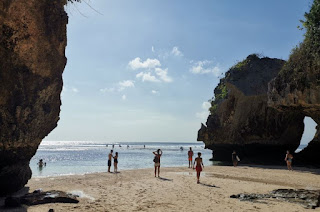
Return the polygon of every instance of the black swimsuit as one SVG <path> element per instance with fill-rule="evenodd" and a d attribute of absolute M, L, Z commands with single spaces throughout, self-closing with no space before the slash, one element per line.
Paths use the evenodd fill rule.
<path fill-rule="evenodd" d="M 114 163 L 118 163 L 118 159 L 114 159 Z"/>

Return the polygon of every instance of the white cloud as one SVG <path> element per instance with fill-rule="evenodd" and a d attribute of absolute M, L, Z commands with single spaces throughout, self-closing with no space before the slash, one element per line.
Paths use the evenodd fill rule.
<path fill-rule="evenodd" d="M 73 91 L 71 92 L 77 93 L 80 91 L 76 88 L 74 86 L 71 90 Z"/>
<path fill-rule="evenodd" d="M 122 100 L 126 100 L 127 99 L 126 95 L 122 95 Z"/>
<path fill-rule="evenodd" d="M 130 68 L 134 70 L 139 69 L 150 69 L 158 67 L 162 66 L 161 65 L 160 61 L 157 59 L 152 59 L 148 58 L 147 60 L 143 61 L 140 60 L 142 59 L 138 57 L 129 62 L 129 64 L 128 64 Z"/>
<path fill-rule="evenodd" d="M 125 80 L 118 83 L 119 88 L 117 89 L 120 91 L 121 91 L 125 89 L 125 88 L 134 87 L 134 81 L 130 80 Z"/>
<path fill-rule="evenodd" d="M 204 120 L 208 117 L 209 113 L 208 111 L 201 111 L 203 112 L 198 112 L 196 113 L 196 117 L 202 120 Z"/>
<path fill-rule="evenodd" d="M 158 94 L 159 92 L 155 90 L 152 90 L 151 93 L 154 94 Z"/>
<path fill-rule="evenodd" d="M 209 114 L 209 109 L 211 106 L 212 105 L 208 102 L 203 102 L 202 105 L 202 111 L 200 112 L 198 112 L 195 114 L 197 118 L 204 120 L 202 121 L 206 120 Z"/>
<path fill-rule="evenodd" d="M 190 68 L 190 72 L 196 74 L 207 74 L 212 73 L 216 76 L 218 77 L 222 72 L 218 65 L 214 66 L 211 66 L 213 62 L 211 61 L 205 60 L 203 61 L 199 61 L 192 64 L 194 65 Z"/>
<path fill-rule="evenodd" d="M 168 69 L 155 68 L 155 72 L 159 77 L 162 81 L 167 82 L 171 82 L 173 81 L 172 78 L 167 75 L 168 71 Z"/>
<path fill-rule="evenodd" d="M 150 74 L 152 73 L 149 72 L 145 73 L 143 72 L 141 72 L 137 74 L 136 77 L 137 78 L 142 78 L 140 79 L 144 82 L 145 81 L 155 82 L 159 82 L 161 81 L 154 76 Z"/>
<path fill-rule="evenodd" d="M 134 87 L 135 87 L 134 82 L 133 80 L 126 80 L 118 82 L 116 86 L 108 88 L 104 88 L 100 89 L 100 92 L 105 93 L 109 92 L 122 91 L 127 88 Z"/>
<path fill-rule="evenodd" d="M 203 102 L 202 105 L 202 109 L 206 110 L 207 112 L 211 106 L 212 105 L 208 102 Z"/>
<path fill-rule="evenodd" d="M 152 52 L 155 52 L 154 46 L 152 46 L 151 49 Z"/>
<path fill-rule="evenodd" d="M 173 48 L 171 52 L 172 55 L 177 56 L 183 56 L 182 52 L 179 50 L 177 46 L 173 47 Z"/>

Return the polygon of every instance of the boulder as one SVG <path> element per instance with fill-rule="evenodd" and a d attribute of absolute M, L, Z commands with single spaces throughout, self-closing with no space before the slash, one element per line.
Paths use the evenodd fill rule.
<path fill-rule="evenodd" d="M 63 83 L 62 80 L 62 73 L 66 64 L 65 49 L 67 41 L 66 38 L 66 25 L 68 21 L 67 15 L 64 9 L 67 0 L 27 0 L 1 0 L 0 3 L 0 189 L 0 196 L 5 195 L 18 190 L 23 187 L 31 176 L 31 171 L 29 167 L 29 161 L 35 153 L 42 139 L 56 127 L 59 119 L 60 107 L 61 103 L 60 98 Z"/>

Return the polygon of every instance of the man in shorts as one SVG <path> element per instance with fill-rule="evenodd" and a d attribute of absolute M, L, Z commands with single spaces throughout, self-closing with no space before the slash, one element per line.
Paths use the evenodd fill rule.
<path fill-rule="evenodd" d="M 191 147 L 190 146 L 190 150 L 188 152 L 188 158 L 189 164 L 189 168 L 192 168 L 192 158 L 194 154 Z"/>
<path fill-rule="evenodd" d="M 113 150 L 111 150 L 108 156 L 108 172 L 110 172 L 111 165 L 111 161 L 113 157 Z"/>

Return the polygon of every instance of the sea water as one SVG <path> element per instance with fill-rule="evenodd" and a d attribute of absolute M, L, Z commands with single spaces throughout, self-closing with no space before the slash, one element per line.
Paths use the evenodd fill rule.
<path fill-rule="evenodd" d="M 77 141 L 43 141 L 39 147 L 35 156 L 31 159 L 30 164 L 33 173 L 33 177 L 66 175 L 102 172 L 106 172 L 108 167 L 107 168 L 108 155 L 111 149 L 119 153 L 118 171 L 135 169 L 152 168 L 154 165 L 153 160 L 154 156 L 152 152 L 160 148 L 163 152 L 161 159 L 161 167 L 175 167 L 188 166 L 188 157 L 187 152 L 191 146 L 195 155 L 201 151 L 204 164 L 206 166 L 214 164 L 208 159 L 212 158 L 212 151 L 204 148 L 204 144 L 200 142 L 186 143 L 152 142 L 131 142 L 115 143 L 99 142 Z M 41 158 L 46 164 L 46 166 L 40 169 L 37 164 Z M 301 145 L 296 152 L 300 151 L 307 145 Z M 115 148 L 111 148 L 113 144 Z M 180 149 L 182 146 L 183 150 Z"/>
<path fill-rule="evenodd" d="M 149 142 L 130 142 L 116 143 L 98 142 L 76 141 L 43 141 L 39 147 L 35 156 L 31 159 L 30 164 L 33 173 L 33 177 L 46 176 L 56 176 L 63 175 L 82 174 L 100 172 L 106 172 L 108 167 L 107 168 L 108 155 L 111 149 L 114 151 L 113 156 L 117 151 L 119 155 L 118 171 L 125 170 L 148 168 L 152 168 L 154 165 L 153 160 L 154 156 L 152 152 L 160 148 L 163 152 L 161 159 L 161 167 L 175 167 L 188 166 L 188 157 L 187 153 L 191 146 L 195 155 L 201 151 L 203 160 L 205 166 L 213 163 L 209 160 L 212 156 L 212 151 L 204 148 L 204 144 L 200 142 L 188 143 Z M 40 169 L 37 164 L 41 158 L 47 165 Z M 115 148 L 111 148 L 113 144 Z M 113 167 L 111 169 L 113 172 Z"/>

